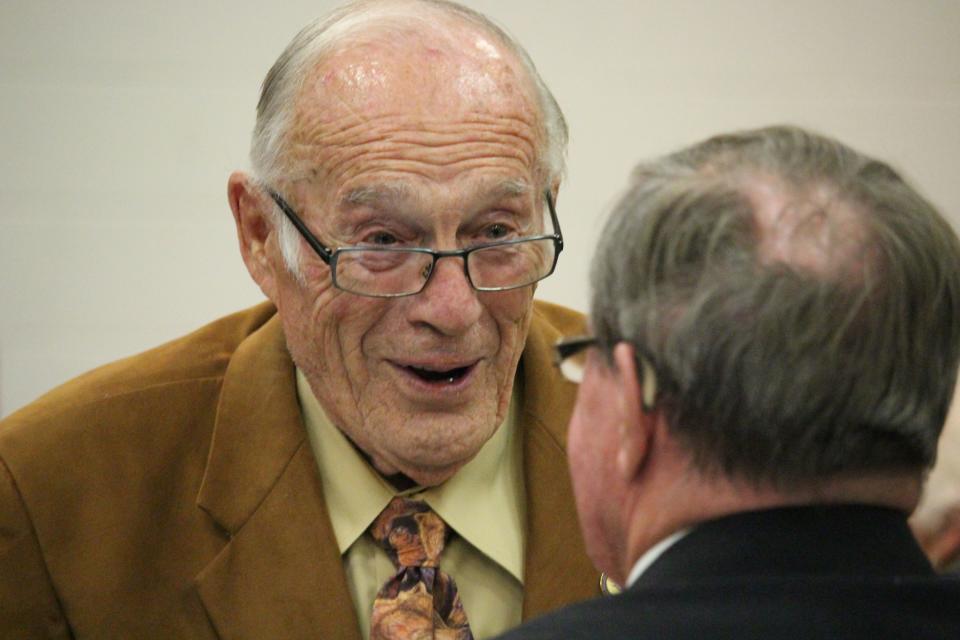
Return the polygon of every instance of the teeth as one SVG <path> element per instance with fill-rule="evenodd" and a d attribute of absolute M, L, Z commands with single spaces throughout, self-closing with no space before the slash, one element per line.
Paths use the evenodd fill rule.
<path fill-rule="evenodd" d="M 461 367 L 449 370 L 434 370 L 412 366 L 408 368 L 421 378 L 428 381 L 435 382 L 442 382 L 452 384 L 460 377 L 466 373 L 467 367 Z"/>

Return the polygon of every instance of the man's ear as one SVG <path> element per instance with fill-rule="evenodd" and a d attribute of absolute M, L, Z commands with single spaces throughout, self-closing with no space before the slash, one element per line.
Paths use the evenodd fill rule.
<path fill-rule="evenodd" d="M 656 418 L 655 412 L 645 412 L 642 407 L 643 388 L 636 369 L 635 348 L 627 342 L 620 342 L 614 348 L 613 353 L 614 367 L 617 380 L 617 399 L 621 421 L 619 445 L 616 464 L 618 471 L 624 479 L 629 481 L 640 471 L 647 459 Z"/>
<path fill-rule="evenodd" d="M 275 302 L 276 282 L 275 266 L 268 253 L 268 242 L 274 230 L 273 222 L 268 211 L 271 204 L 263 190 L 257 186 L 247 173 L 236 171 L 228 179 L 228 198 L 235 222 L 241 255 L 250 275 L 267 297 Z"/>

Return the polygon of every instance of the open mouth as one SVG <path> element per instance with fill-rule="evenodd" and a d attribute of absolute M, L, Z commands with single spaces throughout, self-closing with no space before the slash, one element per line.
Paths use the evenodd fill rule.
<path fill-rule="evenodd" d="M 439 383 L 448 384 L 454 384 L 461 380 L 469 373 L 474 365 L 441 370 L 434 370 L 411 366 L 402 367 L 413 374 L 420 379 L 426 382 L 435 384 Z"/>

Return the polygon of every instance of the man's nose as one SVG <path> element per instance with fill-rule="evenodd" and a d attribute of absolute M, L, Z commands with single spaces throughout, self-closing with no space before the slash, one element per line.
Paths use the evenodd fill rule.
<path fill-rule="evenodd" d="M 459 256 L 440 257 L 436 262 L 431 276 L 425 288 L 417 295 L 413 296 L 412 321 L 429 324 L 445 335 L 455 335 L 463 333 L 479 320 L 483 311 L 483 306 L 467 277 L 464 258 Z"/>

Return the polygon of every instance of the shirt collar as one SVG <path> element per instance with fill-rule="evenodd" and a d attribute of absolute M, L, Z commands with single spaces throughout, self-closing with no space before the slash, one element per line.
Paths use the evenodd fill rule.
<path fill-rule="evenodd" d="M 632 586 L 655 561 L 672 546 L 688 534 L 692 530 L 688 528 L 676 532 L 659 541 L 649 549 L 637 560 L 627 578 L 626 587 Z"/>
<path fill-rule="evenodd" d="M 297 369 L 297 388 L 306 429 L 317 463 L 330 518 L 341 555 L 359 538 L 395 495 L 410 495 L 424 499 L 445 522 L 463 538 L 522 582 L 525 535 L 524 490 L 522 475 L 522 449 L 516 426 L 519 413 L 519 383 L 515 383 L 507 417 L 475 457 L 446 482 L 436 487 L 399 492 L 376 472 L 344 435 L 326 416 L 302 372 Z"/>

